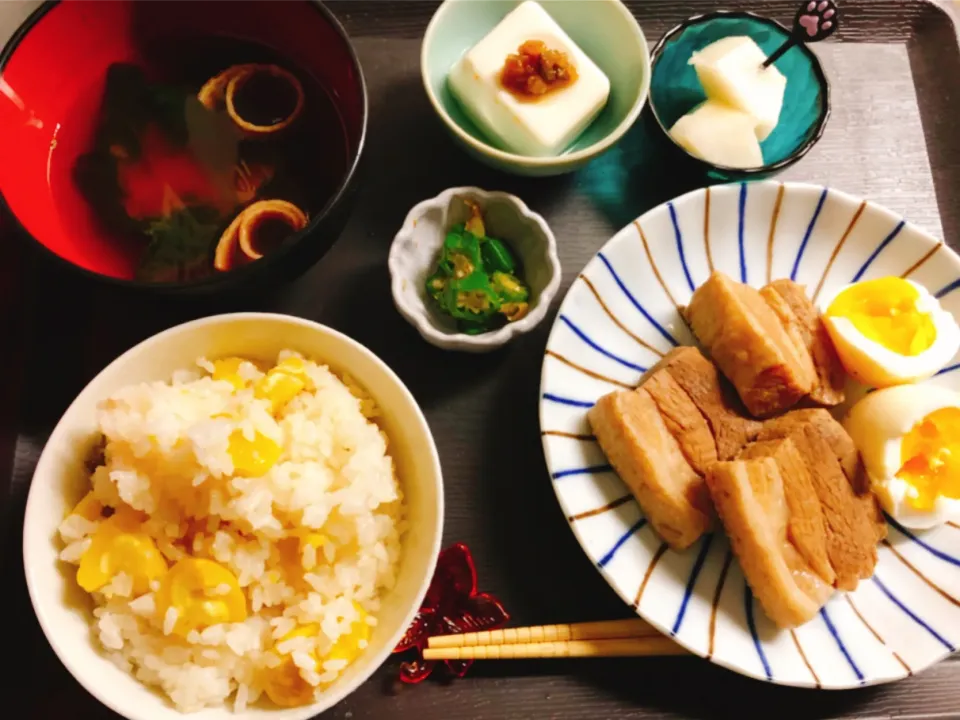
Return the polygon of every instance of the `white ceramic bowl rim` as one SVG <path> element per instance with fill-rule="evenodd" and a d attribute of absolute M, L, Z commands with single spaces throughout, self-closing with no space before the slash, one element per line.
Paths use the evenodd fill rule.
<path fill-rule="evenodd" d="M 605 151 L 617 142 L 636 121 L 648 97 L 651 74 L 649 47 L 642 29 L 634 16 L 620 0 L 602 0 L 619 9 L 625 23 L 634 30 L 637 41 L 643 54 L 647 59 L 647 69 L 642 75 L 637 99 L 621 123 L 600 140 L 585 148 L 555 156 L 545 157 L 527 156 L 501 150 L 475 137 L 461 128 L 449 115 L 434 92 L 427 73 L 427 53 L 436 31 L 451 2 L 469 0 L 444 0 L 433 16 L 424 35 L 421 47 L 421 75 L 426 93 L 434 109 L 450 130 L 466 143 L 481 153 L 508 163 L 522 163 L 531 167 L 547 168 L 557 164 L 575 163 L 580 160 L 585 160 Z"/>
<path fill-rule="evenodd" d="M 404 235 L 433 205 L 447 206 L 455 196 L 472 195 L 487 199 L 499 199 L 516 208 L 519 215 L 537 224 L 544 233 L 546 240 L 545 252 L 552 277 L 537 298 L 528 315 L 517 321 L 506 325 L 492 332 L 476 335 L 461 333 L 448 333 L 437 328 L 424 313 L 417 312 L 406 300 L 401 288 L 404 278 L 397 265 L 398 244 L 395 240 L 391 247 L 388 260 L 391 277 L 391 289 L 398 310 L 412 324 L 424 338 L 442 347 L 449 348 L 468 346 L 493 348 L 504 344 L 519 335 L 530 331 L 543 320 L 560 285 L 562 273 L 555 238 L 546 220 L 527 206 L 519 197 L 502 191 L 488 191 L 472 186 L 448 188 L 437 196 L 423 201 L 414 206 L 407 215 L 397 237 Z"/>
<path fill-rule="evenodd" d="M 98 380 L 126 362 L 146 346 L 158 345 L 178 334 L 201 327 L 228 321 L 272 321 L 294 325 L 316 331 L 352 348 L 372 361 L 397 390 L 413 412 L 409 420 L 416 424 L 416 432 L 429 438 L 432 451 L 433 476 L 438 480 L 436 488 L 438 526 L 435 530 L 426 574 L 421 583 L 416 600 L 407 611 L 404 621 L 386 642 L 380 652 L 370 660 L 366 671 L 355 676 L 351 682 L 335 684 L 322 700 L 299 708 L 269 709 L 260 713 L 258 717 L 270 717 L 275 713 L 285 720 L 306 720 L 335 705 L 363 684 L 384 662 L 402 638 L 422 604 L 432 578 L 441 547 L 444 512 L 443 484 L 439 459 L 428 424 L 421 409 L 407 387 L 386 363 L 366 347 L 344 334 L 325 325 L 297 317 L 277 313 L 239 312 L 205 317 L 174 326 L 145 339 L 119 356 L 98 373 L 84 388 L 63 414 L 51 434 L 37 463 L 38 470 L 44 465 L 52 447 L 57 446 L 66 430 L 63 421 Z M 23 561 L 29 596 L 36 616 L 49 644 L 68 671 L 90 694 L 111 710 L 122 714 L 104 684 L 91 681 L 90 673 L 84 671 L 69 659 L 46 612 L 49 601 L 37 595 L 34 576 L 40 569 L 47 570 L 46 563 L 33 558 L 34 550 L 28 539 L 34 526 L 42 522 L 46 508 L 41 507 L 32 483 L 26 506 L 23 534 Z M 100 653 L 93 637 L 90 637 L 90 653 Z M 169 712 L 186 718 L 191 716 L 166 706 Z M 227 705 L 223 709 L 227 716 L 239 717 Z M 155 693 L 158 702 L 163 701 L 155 690 L 144 685 L 144 691 Z M 206 717 L 206 711 L 201 711 L 198 717 Z"/>

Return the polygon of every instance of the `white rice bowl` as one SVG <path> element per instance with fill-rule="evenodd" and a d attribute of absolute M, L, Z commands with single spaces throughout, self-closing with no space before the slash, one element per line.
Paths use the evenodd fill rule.
<path fill-rule="evenodd" d="M 34 606 L 50 642 L 76 677 L 106 704 L 130 718 L 161 718 L 189 711 L 204 719 L 263 713 L 288 718 L 310 717 L 340 699 L 376 668 L 400 638 L 428 585 L 439 544 L 442 499 L 436 453 L 419 411 L 411 418 L 399 413 L 395 396 L 384 418 L 369 383 L 346 381 L 305 352 L 302 374 L 306 387 L 278 409 L 254 391 L 266 368 L 297 354 L 277 348 L 279 336 L 267 348 L 221 347 L 217 333 L 207 333 L 202 351 L 210 359 L 234 356 L 258 359 L 240 366 L 243 388 L 211 376 L 213 365 L 204 357 L 191 366 L 170 367 L 174 356 L 142 349 L 168 335 L 199 335 L 183 330 L 221 322 L 294 324 L 302 331 L 319 328 L 383 365 L 352 341 L 313 324 L 289 318 L 251 314 L 211 318 L 175 328 L 145 342 L 107 368 L 68 410 L 44 451 L 32 486 L 24 534 L 25 565 Z M 99 516 L 68 513 L 89 488 L 102 505 L 139 513 L 139 530 L 154 541 L 169 568 L 188 557 L 209 559 L 230 571 L 246 602 L 246 618 L 186 631 L 178 625 L 181 609 L 157 607 L 163 576 L 138 593 L 133 578 L 121 571 L 88 595 L 77 584 L 76 569 L 110 510 Z M 91 420 L 105 441 L 105 453 L 95 470 L 75 473 L 53 524 L 49 477 L 67 454 L 74 471 L 96 441 L 96 432 L 79 447 L 69 448 L 70 433 L 62 427 L 79 404 L 98 409 Z M 100 677 L 72 638 L 52 631 L 64 609 L 75 617 L 78 598 L 86 598 L 86 646 L 133 683 Z M 231 438 L 236 434 L 275 443 L 279 457 L 260 475 L 234 469 Z M 278 665 L 292 663 L 310 694 L 303 707 L 279 709 L 264 691 Z M 52 582 L 34 556 L 52 554 L 38 539 L 40 526 L 51 526 L 61 594 L 51 608 Z M 131 353 L 145 362 L 161 361 L 167 380 L 144 380 L 129 361 Z M 232 591 L 229 583 L 203 589 L 213 600 Z M 364 366 L 344 356 L 342 364 L 360 376 Z M 99 401 L 87 396 L 98 383 L 109 386 Z M 342 639 L 353 652 L 330 654 Z M 420 481 L 407 485 L 407 470 L 419 471 Z M 153 688 L 138 699 L 130 684 Z"/>

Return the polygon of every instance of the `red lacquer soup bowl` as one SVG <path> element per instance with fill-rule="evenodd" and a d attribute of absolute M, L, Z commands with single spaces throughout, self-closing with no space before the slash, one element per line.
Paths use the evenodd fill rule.
<path fill-rule="evenodd" d="M 43 5 L 27 20 L 0 54 L 0 199 L 28 236 L 55 258 L 95 278 L 123 286 L 179 292 L 215 291 L 291 278 L 308 269 L 333 245 L 347 220 L 357 181 L 357 171 L 366 132 L 368 106 L 364 80 L 357 56 L 342 26 L 323 5 L 305 0 L 274 2 L 269 0 L 165 2 L 70 0 Z M 144 249 L 152 236 L 141 233 L 153 220 L 138 217 L 138 231 L 121 235 L 90 202 L 91 191 L 78 180 L 78 159 L 91 153 L 101 136 L 108 79 L 118 66 L 140 68 L 148 81 L 195 89 L 205 76 L 242 62 L 280 65 L 300 78 L 306 101 L 293 126 L 298 134 L 278 160 L 259 180 L 254 192 L 281 187 L 305 204 L 307 219 L 298 231 L 288 226 L 286 235 L 255 261 L 246 260 L 228 271 L 186 273 L 143 279 Z M 136 172 L 148 189 L 156 174 Z M 236 148 L 254 141 L 240 129 Z M 215 150 L 223 133 L 206 133 Z M 317 150 L 317 163 L 307 151 L 289 153 L 307 146 Z M 236 167 L 250 168 L 239 149 Z M 136 102 L 126 104 L 130 113 L 136 114 Z M 193 134 L 182 146 L 194 148 Z M 170 205 L 164 201 L 164 217 L 169 217 Z M 138 138 L 139 147 L 146 148 L 149 141 Z M 179 168 L 176 158 L 164 167 Z"/>

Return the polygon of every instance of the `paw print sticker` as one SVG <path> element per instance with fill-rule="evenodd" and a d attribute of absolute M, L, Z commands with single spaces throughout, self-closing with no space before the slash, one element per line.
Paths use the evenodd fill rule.
<path fill-rule="evenodd" d="M 839 18 L 839 11 L 834 0 L 804 0 L 797 13 L 791 35 L 763 64 L 764 69 L 769 67 L 793 47 L 802 44 L 816 42 L 824 39 L 835 32 L 838 26 Z"/>
<path fill-rule="evenodd" d="M 820 41 L 832 34 L 837 28 L 839 17 L 838 9 L 834 0 L 809 0 L 800 7 L 795 20 L 794 31 L 804 43 Z"/>

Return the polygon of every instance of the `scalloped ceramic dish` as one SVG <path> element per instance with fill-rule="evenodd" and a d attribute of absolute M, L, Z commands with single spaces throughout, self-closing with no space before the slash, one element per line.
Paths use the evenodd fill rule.
<path fill-rule="evenodd" d="M 485 352 L 493 350 L 537 326 L 543 319 L 560 283 L 561 271 L 554 236 L 543 217 L 532 211 L 518 197 L 502 192 L 492 192 L 473 187 L 450 188 L 434 198 L 421 202 L 410 211 L 392 244 L 388 260 L 393 298 L 398 310 L 428 342 L 443 349 L 473 352 Z M 425 291 L 425 281 L 436 266 L 445 236 L 449 228 L 467 219 L 466 208 L 457 197 L 470 198 L 482 208 L 485 224 L 490 235 L 504 240 L 519 257 L 522 264 L 522 278 L 531 288 L 530 312 L 523 318 L 493 331 L 479 335 L 468 335 L 457 331 L 453 320 L 433 307 Z"/>
<path fill-rule="evenodd" d="M 805 184 L 764 182 L 698 189 L 650 211 L 616 234 L 585 267 L 565 298 L 547 344 L 541 383 L 540 421 L 546 460 L 560 505 L 584 551 L 615 590 L 637 613 L 691 652 L 744 675 L 784 685 L 837 689 L 895 681 L 932 666 L 960 646 L 960 526 L 947 525 L 925 532 L 911 532 L 892 522 L 872 579 L 861 582 L 855 593 L 836 593 L 815 619 L 792 631 L 778 629 L 757 606 L 722 531 L 707 535 L 685 552 L 675 552 L 662 543 L 592 437 L 586 413 L 598 398 L 621 387 L 634 387 L 644 371 L 675 346 L 695 342 L 678 311 L 714 268 L 755 287 L 785 276 L 805 285 L 813 297 L 827 297 L 849 282 L 892 275 L 907 277 L 929 289 L 955 318 L 960 317 L 960 258 L 941 242 L 886 209 L 831 189 Z M 960 390 L 960 365 L 956 358 L 929 383 Z"/>

